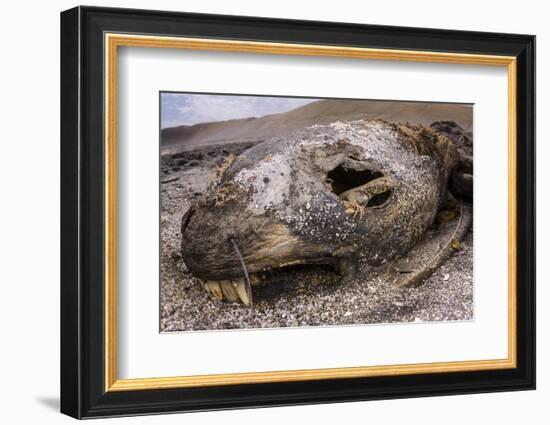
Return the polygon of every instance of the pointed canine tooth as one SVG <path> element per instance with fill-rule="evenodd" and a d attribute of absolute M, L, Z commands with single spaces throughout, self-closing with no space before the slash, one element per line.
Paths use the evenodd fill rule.
<path fill-rule="evenodd" d="M 219 281 L 206 281 L 205 286 L 206 284 L 207 291 L 214 295 L 215 298 L 220 301 L 223 300 L 223 296 Z"/>
<path fill-rule="evenodd" d="M 241 278 L 241 279 L 233 281 L 233 284 L 238 295 L 241 300 L 246 306 L 250 306 L 250 300 L 244 279 L 245 278 Z"/>
<path fill-rule="evenodd" d="M 239 300 L 239 297 L 233 284 L 232 281 L 228 280 L 222 280 L 221 282 L 220 280 L 221 289 L 226 299 L 231 302 L 235 302 Z"/>

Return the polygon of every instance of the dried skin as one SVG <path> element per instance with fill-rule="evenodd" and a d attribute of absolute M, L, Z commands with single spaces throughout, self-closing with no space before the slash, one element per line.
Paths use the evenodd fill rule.
<path fill-rule="evenodd" d="M 446 199 L 449 176 L 458 163 L 459 156 L 451 140 L 439 132 L 428 128 L 392 124 L 381 121 L 356 121 L 347 123 L 337 122 L 327 126 L 314 126 L 287 137 L 270 139 L 247 150 L 224 166 L 219 179 L 188 212 L 182 220 L 182 256 L 187 267 L 197 277 L 214 281 L 243 278 L 243 271 L 230 241 L 236 240 L 249 273 L 256 279 L 260 272 L 298 264 L 327 264 L 339 270 L 348 270 L 350 264 L 361 264 L 373 267 L 380 266 L 409 251 L 423 235 Z M 373 198 L 382 195 L 386 197 L 373 203 Z"/>

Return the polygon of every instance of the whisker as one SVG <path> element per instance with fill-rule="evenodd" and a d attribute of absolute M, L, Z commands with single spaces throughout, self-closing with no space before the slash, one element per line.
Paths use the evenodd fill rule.
<path fill-rule="evenodd" d="M 249 276 L 246 265 L 236 242 L 234 239 L 231 239 L 231 242 L 236 253 L 239 259 L 244 272 L 245 280 L 247 284 L 247 292 L 250 302 L 250 307 L 252 310 L 253 306 L 252 290 Z"/>

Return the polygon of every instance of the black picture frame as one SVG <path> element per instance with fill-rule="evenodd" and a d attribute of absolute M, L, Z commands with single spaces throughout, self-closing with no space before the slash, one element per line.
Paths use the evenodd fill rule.
<path fill-rule="evenodd" d="M 123 9 L 77 7 L 61 13 L 61 412 L 77 418 L 82 418 L 320 403 L 535 389 L 535 37 L 530 35 L 489 33 L 244 17 Z M 104 184 L 105 180 L 104 145 L 104 36 L 106 32 L 256 41 L 355 47 L 514 56 L 517 62 L 517 299 L 517 367 L 512 369 L 355 378 L 129 391 L 105 392 L 104 255 Z"/>

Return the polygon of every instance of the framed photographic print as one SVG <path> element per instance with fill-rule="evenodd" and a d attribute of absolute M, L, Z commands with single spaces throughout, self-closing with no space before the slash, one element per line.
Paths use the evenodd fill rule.
<path fill-rule="evenodd" d="M 61 192 L 62 196 L 61 361 L 61 412 L 80 418 L 531 389 L 535 388 L 535 243 L 534 36 L 86 7 L 78 7 L 61 13 Z"/>

